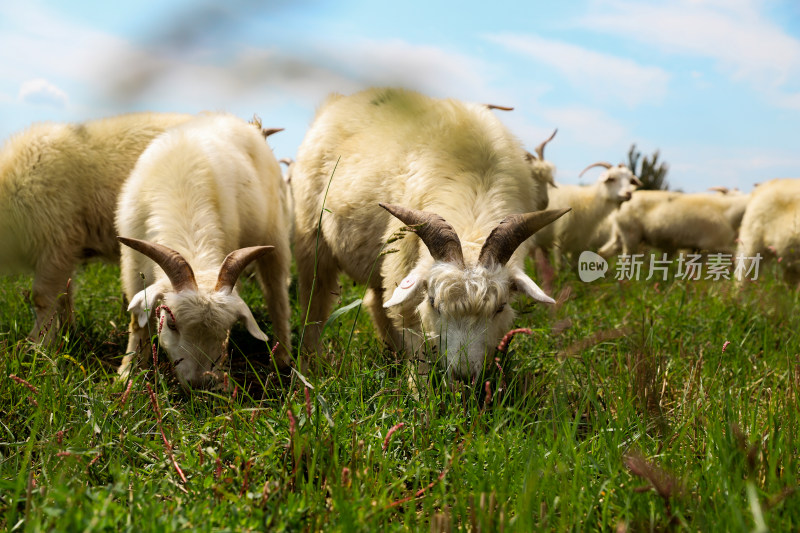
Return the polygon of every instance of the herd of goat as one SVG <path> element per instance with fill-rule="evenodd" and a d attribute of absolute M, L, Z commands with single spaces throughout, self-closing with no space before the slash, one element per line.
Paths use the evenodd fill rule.
<path fill-rule="evenodd" d="M 631 254 L 644 244 L 670 252 L 686 249 L 733 253 L 738 239 L 741 254 L 780 257 L 788 282 L 800 280 L 800 180 L 782 179 L 761 184 L 750 194 L 726 191 L 693 194 L 634 190 L 642 184 L 627 166 L 595 163 L 604 169 L 593 186 L 555 185 L 553 164 L 544 159 L 544 148 L 553 135 L 530 154 L 493 113 L 495 106 L 432 98 L 404 89 L 374 88 L 348 96 L 332 95 L 321 105 L 293 161 L 287 161 L 286 176 L 265 140 L 272 131 L 224 113 L 182 114 L 135 113 L 77 124 L 37 124 L 10 138 L 0 152 L 0 265 L 5 273 L 34 272 L 32 297 L 37 321 L 29 337 L 45 344 L 72 321 L 70 279 L 77 264 L 90 256 L 120 262 L 122 284 L 131 314 L 128 346 L 118 373 L 124 378 L 135 366 L 148 364 L 150 332 L 156 332 L 181 384 L 188 388 L 213 386 L 217 382 L 233 324 L 241 320 L 250 334 L 266 343 L 267 338 L 237 290 L 237 278 L 252 264 L 267 304 L 277 347 L 271 352 L 278 367 L 290 366 L 292 349 L 288 287 L 293 247 L 303 318 L 302 352 L 306 358 L 318 353 L 322 326 L 337 298 L 340 272 L 367 286 L 365 304 L 383 341 L 392 349 L 425 362 L 431 352 L 450 377 L 467 380 L 478 375 L 515 318 L 510 302 L 518 291 L 540 302 L 554 302 L 525 272 L 524 261 L 536 245 L 568 260 L 585 250 Z"/>

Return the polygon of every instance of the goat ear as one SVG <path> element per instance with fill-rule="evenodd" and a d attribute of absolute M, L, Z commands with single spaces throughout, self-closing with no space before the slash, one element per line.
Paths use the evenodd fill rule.
<path fill-rule="evenodd" d="M 153 314 L 155 309 L 155 303 L 163 297 L 163 293 L 153 289 L 149 290 L 145 289 L 137 293 L 132 299 L 128 307 L 128 311 L 134 314 L 136 317 L 140 328 L 143 328 Z"/>
<path fill-rule="evenodd" d="M 521 271 L 513 272 L 511 281 L 513 290 L 524 293 L 533 299 L 545 303 L 554 304 L 555 300 L 547 295 L 532 279 Z"/>
<path fill-rule="evenodd" d="M 425 281 L 420 276 L 416 270 L 412 270 L 409 275 L 405 277 L 394 291 L 390 299 L 386 301 L 383 305 L 384 308 L 389 308 L 404 302 L 410 297 L 416 294 L 425 285 Z"/>
<path fill-rule="evenodd" d="M 254 337 L 265 342 L 269 340 L 267 335 L 260 329 L 252 313 L 246 303 L 243 300 L 238 303 L 240 303 L 237 314 L 239 319 L 244 323 L 248 332 Z"/>

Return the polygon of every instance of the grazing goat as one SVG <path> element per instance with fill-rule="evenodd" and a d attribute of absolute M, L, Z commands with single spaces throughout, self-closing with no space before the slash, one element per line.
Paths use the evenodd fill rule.
<path fill-rule="evenodd" d="M 796 286 L 800 281 L 800 179 L 775 179 L 761 184 L 750 193 L 751 199 L 742 218 L 737 256 L 748 258 L 755 257 L 757 253 L 764 257 L 778 257 L 787 283 Z"/>
<path fill-rule="evenodd" d="M 279 165 L 260 133 L 242 120 L 226 114 L 206 114 L 158 136 L 142 155 L 120 194 L 116 223 L 123 247 L 121 265 L 122 283 L 132 315 L 127 352 L 118 374 L 127 376 L 133 364 L 148 363 L 149 337 L 154 332 L 174 365 L 175 373 L 184 387 L 201 387 L 213 384 L 214 373 L 226 356 L 229 331 L 236 320 L 242 320 L 251 335 L 266 342 L 267 338 L 234 287 L 241 271 L 254 260 L 279 345 L 274 357 L 280 366 L 289 365 L 290 339 L 287 280 L 290 262 L 289 226 Z"/>
<path fill-rule="evenodd" d="M 36 316 L 35 326 L 30 333 L 31 340 L 50 342 L 60 327 L 72 323 L 71 286 L 68 282 L 77 264 L 92 257 L 115 261 L 119 258 L 119 246 L 114 234 L 114 214 L 119 190 L 142 152 L 154 137 L 170 127 L 188 121 L 192 116 L 179 114 L 135 113 L 77 124 L 41 123 L 11 137 L 0 152 L 0 267 L 7 273 L 30 272 L 34 274 L 32 297 Z"/>
<path fill-rule="evenodd" d="M 636 191 L 630 199 L 614 214 L 611 235 L 608 241 L 598 252 L 606 258 L 622 249 L 623 254 L 634 254 L 642 243 L 672 254 L 682 249 L 723 253 L 733 253 L 736 235 L 750 195 L 726 195 L 706 193 L 687 194 L 669 191 Z"/>
<path fill-rule="evenodd" d="M 368 287 L 365 302 L 380 334 L 394 350 L 404 348 L 408 356 L 415 357 L 427 343 L 445 355 L 442 361 L 449 377 L 474 378 L 483 370 L 485 358 L 492 355 L 503 334 L 510 328 L 515 314 L 508 303 L 515 291 L 544 302 L 553 302 L 522 270 L 530 235 L 568 210 L 531 213 L 541 201 L 532 193 L 530 168 L 521 145 L 483 104 L 467 104 L 451 99 L 437 100 L 403 89 L 371 89 L 349 96 L 333 95 L 322 105 L 298 152 L 292 178 L 296 215 L 295 253 L 298 267 L 301 309 L 307 314 L 304 344 L 307 350 L 317 350 L 321 323 L 327 318 L 336 297 L 339 270 Z M 394 254 L 384 247 L 402 233 L 403 224 L 414 233 L 392 243 Z"/>
<path fill-rule="evenodd" d="M 581 177 L 587 170 L 597 166 L 605 168 L 592 186 L 560 185 L 550 191 L 550 201 L 548 207 L 553 208 L 572 207 L 571 217 L 565 217 L 539 232 L 535 238 L 536 244 L 546 251 L 554 247 L 556 263 L 560 264 L 561 255 L 571 257 L 574 261 L 581 252 L 590 248 L 593 234 L 603 221 L 623 203 L 629 200 L 636 187 L 641 186 L 641 181 L 624 165 L 613 166 L 602 161 L 588 166 L 580 173 Z"/>

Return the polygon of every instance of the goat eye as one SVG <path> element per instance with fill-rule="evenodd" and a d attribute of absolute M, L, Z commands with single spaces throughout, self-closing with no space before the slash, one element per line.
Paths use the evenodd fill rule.
<path fill-rule="evenodd" d="M 431 307 L 432 308 L 436 311 L 438 312 L 438 310 L 435 305 L 435 301 L 434 296 L 429 296 L 428 300 Z"/>
<path fill-rule="evenodd" d="M 505 308 L 506 304 L 504 303 L 500 305 L 496 311 L 496 314 L 498 314 L 502 312 Z"/>
<path fill-rule="evenodd" d="M 169 322 L 168 320 L 167 324 L 168 328 L 173 331 L 176 332 L 179 330 L 174 322 Z"/>

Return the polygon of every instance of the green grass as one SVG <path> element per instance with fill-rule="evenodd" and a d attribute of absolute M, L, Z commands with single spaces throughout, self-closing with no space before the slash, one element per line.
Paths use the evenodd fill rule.
<path fill-rule="evenodd" d="M 800 381 L 800 322 L 797 293 L 787 290 L 771 268 L 741 292 L 726 282 L 580 282 L 573 273 L 563 272 L 553 290 L 565 300 L 551 309 L 520 298 L 517 325 L 534 328 L 533 336 L 516 336 L 509 350 L 477 385 L 448 386 L 435 376 L 420 399 L 410 389 L 406 367 L 383 350 L 364 311 L 344 313 L 324 334 L 330 358 L 308 373 L 309 388 L 296 376 L 277 380 L 244 330 L 233 331 L 237 352 L 231 362 L 237 392 L 182 394 L 166 370 L 136 373 L 129 390 L 112 379 L 126 342 L 126 317 L 116 267 L 92 264 L 76 275 L 78 327 L 53 349 L 43 350 L 24 341 L 34 319 L 25 295 L 29 278 L 0 279 L 0 527 L 9 530 L 256 531 L 499 530 L 507 531 L 625 529 L 632 531 L 686 529 L 704 531 L 795 530 L 800 526 L 798 392 Z M 248 279 L 243 292 L 261 324 L 268 320 L 256 285 Z M 361 297 L 362 289 L 344 279 L 341 307 Z M 301 317 L 293 287 L 293 318 Z M 148 386 L 153 389 L 160 413 L 155 410 Z M 485 381 L 489 381 L 492 398 L 487 402 Z M 387 431 L 402 423 L 385 444 Z"/>

